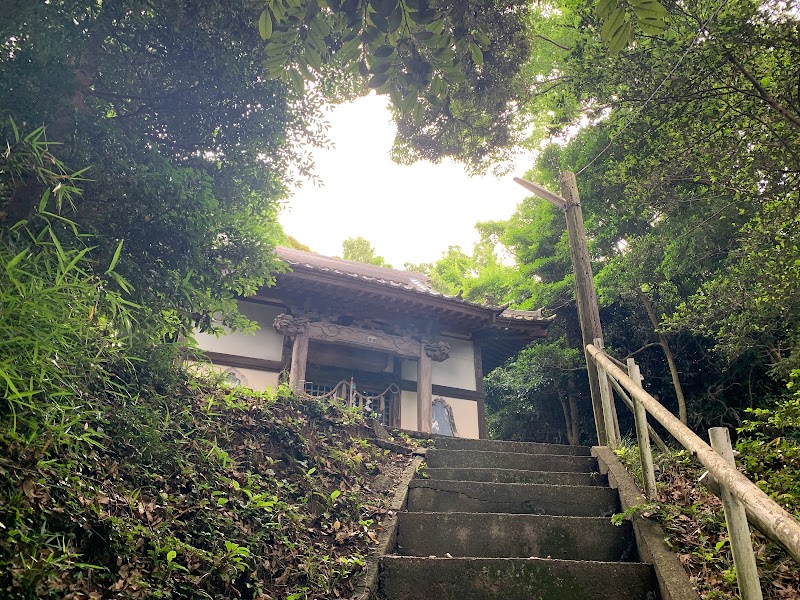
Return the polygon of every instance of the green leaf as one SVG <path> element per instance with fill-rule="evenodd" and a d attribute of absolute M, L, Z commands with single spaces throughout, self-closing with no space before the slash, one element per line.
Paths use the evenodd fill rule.
<path fill-rule="evenodd" d="M 38 210 L 40 212 L 45 212 L 51 193 L 51 189 L 47 188 L 42 195 L 39 205 Z"/>
<path fill-rule="evenodd" d="M 371 13 L 370 17 L 375 26 L 383 33 L 389 33 L 390 29 L 389 24 L 386 18 L 377 13 Z"/>
<path fill-rule="evenodd" d="M 322 58 L 318 52 L 311 48 L 307 48 L 305 54 L 306 58 L 308 62 L 316 71 L 320 71 L 322 68 Z"/>
<path fill-rule="evenodd" d="M 272 21 L 269 9 L 265 9 L 261 14 L 258 21 L 259 33 L 263 40 L 269 40 L 272 35 L 273 29 Z"/>
<path fill-rule="evenodd" d="M 371 72 L 374 74 L 382 74 L 387 72 L 392 65 L 392 62 L 378 62 L 371 66 Z"/>
<path fill-rule="evenodd" d="M 305 86 L 305 81 L 303 76 L 297 69 L 291 68 L 288 71 L 289 82 L 293 90 L 298 94 L 303 94 Z"/>
<path fill-rule="evenodd" d="M 168 563 L 171 563 L 177 556 L 177 552 L 174 550 L 170 550 L 166 555 L 166 559 Z"/>
<path fill-rule="evenodd" d="M 473 60 L 476 65 L 481 66 L 483 63 L 483 53 L 481 49 L 478 45 L 474 43 L 470 43 L 470 52 Z"/>
<path fill-rule="evenodd" d="M 120 258 L 123 246 L 124 240 L 121 240 L 119 243 L 113 256 L 110 265 L 106 271 L 106 275 L 113 271 L 118 262 Z"/>
<path fill-rule="evenodd" d="M 368 82 L 368 86 L 374 89 L 379 87 L 383 85 L 387 81 L 389 77 L 387 73 L 377 74 L 370 78 Z"/>
<path fill-rule="evenodd" d="M 618 37 L 618 33 L 625 22 L 625 18 L 626 14 L 624 8 L 618 6 L 614 11 L 609 18 L 607 18 L 601 31 L 601 40 L 610 45 L 612 40 Z"/>
<path fill-rule="evenodd" d="M 481 31 L 474 31 L 473 35 L 480 45 L 482 49 L 486 50 L 490 47 L 491 41 L 488 35 Z"/>
<path fill-rule="evenodd" d="M 597 4 L 596 11 L 597 14 L 601 19 L 606 20 L 613 12 L 618 6 L 617 0 L 599 0 Z"/>
<path fill-rule="evenodd" d="M 612 53 L 617 53 L 628 44 L 633 33 L 633 28 L 630 22 L 625 21 L 622 25 L 613 35 L 609 43 L 609 51 Z"/>
<path fill-rule="evenodd" d="M 394 52 L 394 47 L 389 45 L 382 45 L 370 53 L 376 58 L 381 59 L 389 58 L 387 57 L 391 56 Z"/>
<path fill-rule="evenodd" d="M 665 7 L 655 0 L 640 0 L 630 3 L 636 16 L 638 24 L 641 30 L 646 33 L 655 35 L 661 32 L 666 28 L 665 19 L 667 15 L 667 11 Z"/>
<path fill-rule="evenodd" d="M 434 58 L 438 61 L 442 63 L 448 63 L 455 58 L 455 51 L 451 48 L 447 47 L 443 47 L 436 50 L 433 54 Z"/>
<path fill-rule="evenodd" d="M 374 8 L 377 13 L 386 18 L 388 18 L 392 13 L 398 6 L 398 0 L 370 0 L 370 5 Z"/>
<path fill-rule="evenodd" d="M 426 11 L 414 12 L 410 12 L 409 16 L 412 20 L 418 24 L 426 25 L 433 23 L 436 19 L 436 13 L 431 10 L 424 10 Z"/>
<path fill-rule="evenodd" d="M 466 76 L 460 69 L 456 68 L 445 68 L 444 71 L 444 75 L 446 80 L 451 83 L 460 83 L 466 81 Z"/>
<path fill-rule="evenodd" d="M 398 5 L 394 11 L 390 14 L 388 18 L 389 32 L 392 33 L 397 32 L 400 27 L 402 23 L 403 15 L 403 10 Z"/>
<path fill-rule="evenodd" d="M 26 247 L 26 249 L 22 251 L 16 255 L 6 264 L 5 269 L 9 270 L 19 263 L 22 259 L 28 255 L 29 251 Z"/>

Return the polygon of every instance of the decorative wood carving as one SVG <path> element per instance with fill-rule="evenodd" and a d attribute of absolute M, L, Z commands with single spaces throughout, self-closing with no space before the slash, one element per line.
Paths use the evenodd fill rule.
<path fill-rule="evenodd" d="M 314 340 L 334 343 L 338 343 L 385 352 L 406 358 L 415 359 L 420 356 L 420 343 L 412 338 L 391 335 L 380 331 L 370 330 L 365 330 L 356 327 L 341 325 L 321 321 L 308 323 L 309 338 Z"/>
<path fill-rule="evenodd" d="M 441 362 L 448 359 L 450 355 L 451 347 L 449 343 L 441 341 L 437 342 L 425 342 L 424 347 L 426 355 L 432 360 L 437 362 Z"/>
<path fill-rule="evenodd" d="M 281 313 L 274 319 L 273 326 L 278 332 L 284 335 L 295 336 L 305 331 L 306 328 L 309 323 L 308 319 L 300 317 L 296 317 L 285 313 Z"/>

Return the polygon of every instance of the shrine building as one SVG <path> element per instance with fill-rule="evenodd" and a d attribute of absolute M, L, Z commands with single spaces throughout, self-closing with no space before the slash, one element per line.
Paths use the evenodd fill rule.
<path fill-rule="evenodd" d="M 290 269 L 276 277 L 276 284 L 238 302 L 241 312 L 261 327 L 254 335 L 235 332 L 220 337 L 199 333 L 195 337 L 215 369 L 223 370 L 231 380 L 255 389 L 275 388 L 283 377 L 296 391 L 310 395 L 333 394 L 354 405 L 374 411 L 384 425 L 410 430 L 472 438 L 486 438 L 483 376 L 538 338 L 545 337 L 551 318 L 542 317 L 541 311 L 522 311 L 478 304 L 434 291 L 426 275 L 333 258 L 298 250 L 280 247 L 275 251 Z"/>

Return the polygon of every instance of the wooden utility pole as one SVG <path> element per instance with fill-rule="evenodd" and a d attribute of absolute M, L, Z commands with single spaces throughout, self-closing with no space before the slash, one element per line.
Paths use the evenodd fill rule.
<path fill-rule="evenodd" d="M 599 378 L 597 369 L 587 352 L 586 347 L 596 339 L 603 339 L 598 306 L 582 213 L 575 175 L 570 172 L 563 172 L 561 176 L 561 197 L 543 187 L 520 178 L 514 178 L 515 182 L 565 212 L 566 222 L 575 281 L 575 294 L 590 387 L 596 432 L 599 445 L 608 445 L 604 424 L 605 420 L 602 404 Z M 611 408 L 612 413 L 611 417 L 618 437 L 619 428 L 615 409 L 612 403 Z"/>

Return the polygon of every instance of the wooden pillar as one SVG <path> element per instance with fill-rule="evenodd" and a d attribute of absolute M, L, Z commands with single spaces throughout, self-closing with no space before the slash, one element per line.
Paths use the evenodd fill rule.
<path fill-rule="evenodd" d="M 417 431 L 424 433 L 430 433 L 432 424 L 432 360 L 427 354 L 423 342 L 417 365 Z"/>
<path fill-rule="evenodd" d="M 724 485 L 720 485 L 720 498 L 723 504 L 724 511 L 739 589 L 742 600 L 762 600 L 762 594 L 746 512 L 743 503 L 727 489 Z M 711 447 L 716 452 L 728 463 L 735 466 L 735 462 L 728 429 L 724 427 L 716 427 L 708 430 Z"/>
<path fill-rule="evenodd" d="M 614 398 L 610 386 L 608 377 L 604 369 L 600 365 L 595 365 L 597 370 L 598 378 L 604 422 L 604 431 L 606 435 L 607 446 L 613 450 L 617 449 L 621 446 L 621 441 L 613 417 L 615 412 L 613 408 L 614 404 Z M 603 341 L 599 338 L 595 338 L 593 341 L 594 346 L 601 349 L 603 348 Z"/>
<path fill-rule="evenodd" d="M 480 395 L 477 408 L 479 439 L 487 439 L 487 429 L 485 403 L 485 387 L 483 378 L 482 357 L 482 352 L 478 340 L 473 340 L 474 361 L 475 373 L 476 390 Z"/>
<path fill-rule="evenodd" d="M 608 445 L 608 440 L 605 431 L 605 417 L 603 412 L 600 383 L 597 368 L 586 352 L 586 346 L 597 338 L 603 340 L 599 311 L 594 285 L 591 264 L 576 179 L 574 173 L 564 171 L 561 176 L 561 193 L 566 202 L 564 207 L 575 282 L 575 294 L 590 387 L 591 397 L 597 436 L 599 445 Z M 612 419 L 615 429 L 618 430 L 615 410 Z"/>
<path fill-rule="evenodd" d="M 290 368 L 289 381 L 290 388 L 297 393 L 301 393 L 304 391 L 308 350 L 309 340 L 309 333 L 308 329 L 305 325 L 300 332 L 295 334 L 293 338 Z"/>
<path fill-rule="evenodd" d="M 636 432 L 642 469 L 645 492 L 647 497 L 651 500 L 655 500 L 657 495 L 657 490 L 651 446 L 647 420 L 647 413 L 642 403 L 635 398 L 632 398 Z M 642 379 L 639 368 L 633 358 L 627 358 L 628 376 L 641 388 Z"/>
<path fill-rule="evenodd" d="M 590 388 L 598 445 L 607 445 L 599 380 L 596 368 L 585 347 L 592 343 L 595 338 L 603 339 L 598 307 L 578 190 L 575 175 L 570 172 L 563 172 L 561 178 L 561 196 L 550 191 L 534 183 L 518 178 L 513 178 L 516 182 L 553 205 L 565 211 L 567 229 L 575 281 L 575 295 Z M 619 427 L 615 408 L 612 403 L 612 420 L 617 437 L 619 437 Z"/>

